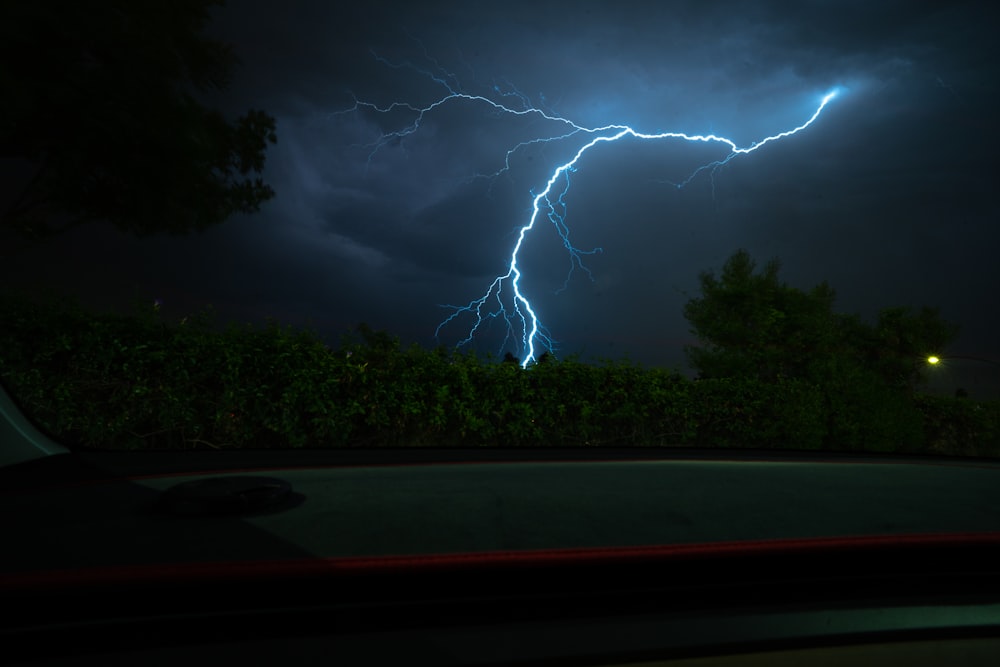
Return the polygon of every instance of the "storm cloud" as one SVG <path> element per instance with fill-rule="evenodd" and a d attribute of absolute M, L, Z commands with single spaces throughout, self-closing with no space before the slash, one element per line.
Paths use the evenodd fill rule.
<path fill-rule="evenodd" d="M 571 239 L 579 250 L 602 249 L 582 257 L 591 275 L 573 265 L 552 225 L 540 224 L 523 248 L 524 287 L 563 354 L 630 357 L 643 362 L 683 367 L 683 345 L 693 341 L 680 309 L 697 288 L 698 272 L 715 268 L 740 246 L 762 261 L 780 256 L 786 281 L 803 288 L 827 280 L 838 291 L 838 309 L 868 316 L 886 305 L 936 305 L 963 329 L 956 347 L 966 354 L 1000 359 L 995 294 L 1000 281 L 994 159 L 1000 136 L 994 124 L 998 77 L 997 16 L 985 3 L 855 2 L 517 2 L 271 2 L 243 0 L 218 9 L 211 32 L 234 43 L 244 65 L 221 104 L 231 110 L 260 107 L 277 116 L 279 143 L 270 150 L 266 177 L 278 194 L 261 212 L 189 239 L 130 240 L 104 233 L 100 248 L 81 253 L 82 238 L 63 240 L 62 265 L 84 266 L 103 257 L 138 291 L 176 292 L 185 305 L 217 300 L 241 315 L 278 314 L 325 324 L 331 331 L 363 321 L 420 344 L 456 344 L 463 335 L 451 327 L 435 342 L 434 328 L 450 311 L 441 304 L 463 305 L 483 294 L 493 277 L 506 271 L 516 234 L 529 217 L 532 195 L 584 142 L 579 136 L 549 143 L 524 143 L 565 133 L 568 127 L 540 117 L 501 114 L 488 104 L 454 99 L 421 116 L 417 130 L 382 140 L 417 120 L 412 109 L 426 107 L 454 90 L 520 108 L 527 103 L 588 128 L 625 123 L 642 132 L 716 133 L 744 146 L 805 122 L 824 93 L 837 86 L 841 93 L 811 128 L 702 175 L 680 190 L 668 184 L 727 154 L 722 146 L 626 140 L 593 149 L 578 164 L 565 200 Z M 122 287 L 107 275 L 86 289 L 109 292 Z M 394 111 L 351 110 L 357 99 L 371 103 Z"/>

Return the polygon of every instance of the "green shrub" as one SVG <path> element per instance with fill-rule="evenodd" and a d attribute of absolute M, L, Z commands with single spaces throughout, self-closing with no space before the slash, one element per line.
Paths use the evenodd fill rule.
<path fill-rule="evenodd" d="M 695 381 L 692 394 L 692 418 L 694 422 L 694 444 L 710 447 L 744 447 L 810 449 L 818 449 L 823 445 L 826 432 L 821 391 L 805 382 L 790 380 L 767 383 L 751 379 L 720 378 Z"/>
<path fill-rule="evenodd" d="M 1000 401 L 979 402 L 965 398 L 926 395 L 917 397 L 916 407 L 922 412 L 927 451 L 940 454 L 955 455 L 1000 457 Z"/>
<path fill-rule="evenodd" d="M 59 299 L 33 300 L 0 296 L 0 379 L 32 417 L 62 441 L 87 447 L 126 449 L 397 446 L 700 446 L 919 452 L 1000 456 L 1000 404 L 909 395 L 882 385 L 875 375 L 849 363 L 828 373 L 830 380 L 822 386 L 780 377 L 770 382 L 744 378 L 690 380 L 672 371 L 619 361 L 594 364 L 549 358 L 528 368 L 443 349 L 402 348 L 397 338 L 362 326 L 333 349 L 315 334 L 270 322 L 265 326 L 218 326 L 210 311 L 169 323 L 154 308 L 141 308 L 130 316 L 88 313 L 73 302 Z"/>

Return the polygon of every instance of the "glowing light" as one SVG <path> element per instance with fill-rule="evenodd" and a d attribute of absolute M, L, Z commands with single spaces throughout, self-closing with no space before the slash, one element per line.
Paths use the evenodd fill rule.
<path fill-rule="evenodd" d="M 932 365 L 936 365 L 940 363 L 941 359 L 939 357 L 935 356 L 932 355 L 927 358 L 927 362 Z"/>
<path fill-rule="evenodd" d="M 510 170 L 512 156 L 529 145 L 575 139 L 584 141 L 570 160 L 555 166 L 543 188 L 533 193 L 531 213 L 527 221 L 518 230 L 506 272 L 497 276 L 481 296 L 462 306 L 443 305 L 453 311 L 434 331 L 437 338 L 444 329 L 466 315 L 471 321 L 467 335 L 457 343 L 457 348 L 471 343 L 485 322 L 500 319 L 506 324 L 506 334 L 500 349 L 501 354 L 512 338 L 519 338 L 519 352 L 523 354 L 522 367 L 534 361 L 539 348 L 554 351 L 553 341 L 521 286 L 520 251 L 542 214 L 553 224 L 570 256 L 570 272 L 563 287 L 567 286 L 573 270 L 578 267 L 590 276 L 582 256 L 601 253 L 601 247 L 583 251 L 571 244 L 564 199 L 570 188 L 571 176 L 586 153 L 594 148 L 626 138 L 650 141 L 676 140 L 720 145 L 725 151 L 723 157 L 698 166 L 684 180 L 670 184 L 680 190 L 704 172 L 712 174 L 738 156 L 752 153 L 768 144 L 791 136 L 807 128 L 817 120 L 825 108 L 840 92 L 839 88 L 832 89 L 821 98 L 812 114 L 799 125 L 743 146 L 728 138 L 712 134 L 689 134 L 681 132 L 641 132 L 628 125 L 613 124 L 596 127 L 587 127 L 531 103 L 528 97 L 505 82 L 506 90 L 494 83 L 495 98 L 461 92 L 455 76 L 434 63 L 438 73 L 407 62 L 400 64 L 390 62 L 376 55 L 379 61 L 392 68 L 409 68 L 445 88 L 446 94 L 423 107 L 406 102 L 395 102 L 382 106 L 356 99 L 353 106 L 340 114 L 365 109 L 382 114 L 409 112 L 414 120 L 400 129 L 382 134 L 370 147 L 368 163 L 387 145 L 418 131 L 426 116 L 447 103 L 462 101 L 480 104 L 502 114 L 537 117 L 558 127 L 561 131 L 519 143 L 506 151 L 503 166 L 494 173 L 480 176 L 491 178 Z M 516 106 L 510 106 L 498 100 L 513 99 Z M 505 304 L 504 289 L 510 290 Z"/>

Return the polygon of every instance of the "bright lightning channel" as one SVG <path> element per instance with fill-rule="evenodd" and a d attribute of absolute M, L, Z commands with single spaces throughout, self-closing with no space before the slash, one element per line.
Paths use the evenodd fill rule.
<path fill-rule="evenodd" d="M 469 344 L 486 321 L 500 318 L 506 323 L 507 332 L 500 351 L 520 331 L 520 350 L 525 352 L 521 366 L 526 367 L 535 360 L 538 349 L 554 350 L 554 344 L 520 285 L 522 274 L 517 262 L 520 251 L 543 211 L 554 225 L 571 257 L 571 269 L 579 267 L 590 275 L 580 256 L 601 252 L 600 247 L 586 252 L 573 246 L 569 239 L 569 230 L 565 222 L 565 198 L 570 186 L 570 176 L 583 156 L 594 147 L 629 137 L 644 140 L 678 139 L 683 141 L 720 144 L 729 150 L 724 157 L 699 166 L 683 180 L 672 184 L 680 190 L 706 170 L 712 174 L 738 156 L 751 153 L 770 143 L 793 135 L 811 126 L 841 90 L 836 87 L 825 94 L 810 117 L 800 125 L 742 147 L 726 137 L 678 132 L 643 133 L 625 125 L 612 124 L 599 127 L 587 127 L 531 105 L 527 96 L 515 89 L 505 91 L 495 84 L 492 89 L 501 99 L 512 97 L 522 102 L 520 108 L 511 107 L 488 97 L 463 93 L 452 84 L 456 78 L 449 73 L 438 74 L 409 63 L 394 64 L 376 55 L 376 59 L 390 67 L 412 69 L 432 79 L 449 93 L 424 107 L 405 102 L 396 102 L 382 106 L 356 99 L 354 105 L 340 114 L 365 109 L 384 114 L 404 110 L 414 114 L 413 122 L 401 129 L 383 134 L 370 146 L 369 163 L 385 145 L 418 131 L 425 116 L 447 103 L 458 100 L 480 103 L 492 107 L 496 112 L 520 116 L 538 116 L 566 127 L 563 133 L 522 142 L 507 150 L 503 167 L 488 177 L 496 177 L 510 169 L 510 158 L 527 145 L 563 140 L 579 135 L 593 137 L 578 149 L 571 159 L 555 168 L 543 189 L 534 194 L 530 218 L 518 231 L 506 273 L 497 276 L 483 295 L 463 306 L 446 305 L 454 312 L 437 326 L 435 337 L 439 336 L 443 328 L 466 313 L 475 318 L 467 336 L 456 344 L 459 348 Z M 510 312 L 502 299 L 503 289 L 508 283 L 512 294 Z"/>

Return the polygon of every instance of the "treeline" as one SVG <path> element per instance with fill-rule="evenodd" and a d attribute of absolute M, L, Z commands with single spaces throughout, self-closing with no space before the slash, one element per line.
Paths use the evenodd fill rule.
<path fill-rule="evenodd" d="M 42 301 L 5 297 L 0 305 L 0 380 L 26 412 L 60 441 L 85 447 L 120 449 L 369 447 L 374 446 L 663 446 L 742 447 L 1000 456 L 1000 403 L 884 391 L 861 383 L 832 397 L 822 386 L 801 379 L 733 377 L 692 380 L 672 371 L 620 362 L 593 364 L 549 358 L 528 368 L 444 349 L 405 348 L 392 336 L 362 327 L 333 349 L 314 333 L 272 323 L 264 327 L 216 326 L 209 311 L 171 323 L 151 307 L 131 316 L 89 313 L 71 301 Z"/>

